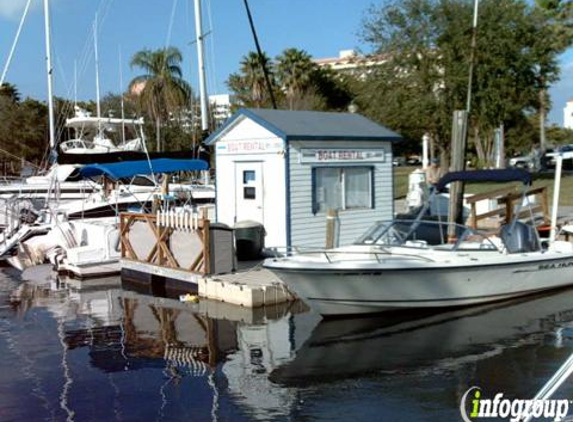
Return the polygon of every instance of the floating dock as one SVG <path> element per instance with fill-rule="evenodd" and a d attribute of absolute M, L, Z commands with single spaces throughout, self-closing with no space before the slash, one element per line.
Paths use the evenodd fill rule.
<path fill-rule="evenodd" d="M 133 283 L 155 284 L 167 289 L 171 288 L 196 293 L 200 297 L 249 308 L 255 308 L 293 301 L 297 299 L 276 276 L 262 267 L 262 261 L 247 261 L 236 265 L 232 248 L 220 247 L 221 234 L 216 234 L 208 219 L 189 218 L 185 216 L 166 217 L 159 215 L 128 213 L 122 213 L 120 226 L 122 253 L 121 266 L 123 278 Z M 224 265 L 220 262 L 225 256 L 230 265 Z M 228 268 L 221 275 L 218 270 L 223 267 Z"/>

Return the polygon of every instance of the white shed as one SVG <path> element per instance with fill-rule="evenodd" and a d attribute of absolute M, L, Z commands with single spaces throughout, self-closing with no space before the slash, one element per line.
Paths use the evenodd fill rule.
<path fill-rule="evenodd" d="M 324 246 L 326 231 L 326 210 L 333 209 L 340 211 L 340 245 L 351 243 L 367 229 L 374 221 L 393 218 L 393 190 L 392 143 L 401 139 L 399 135 L 358 114 L 346 113 L 257 109 L 241 109 L 207 139 L 207 143 L 215 146 L 216 162 L 216 212 L 218 221 L 230 225 L 243 220 L 253 220 L 263 224 L 267 233 L 265 243 L 267 247 L 282 246 Z"/>

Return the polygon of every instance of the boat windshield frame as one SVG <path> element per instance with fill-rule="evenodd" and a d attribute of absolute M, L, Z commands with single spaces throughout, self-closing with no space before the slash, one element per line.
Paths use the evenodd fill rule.
<path fill-rule="evenodd" d="M 431 248 L 452 251 L 489 251 L 502 252 L 504 247 L 500 239 L 499 247 L 492 240 L 492 234 L 488 233 L 455 223 L 444 221 L 434 221 L 400 220 L 378 221 L 353 243 L 359 245 L 387 247 L 399 247 L 423 249 Z M 456 235 L 454 242 L 448 242 L 448 229 L 453 225 Z"/>

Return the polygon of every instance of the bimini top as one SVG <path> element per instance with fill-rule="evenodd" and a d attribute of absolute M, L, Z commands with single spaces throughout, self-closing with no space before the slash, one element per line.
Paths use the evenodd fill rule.
<path fill-rule="evenodd" d="M 138 175 L 157 173 L 170 173 L 182 171 L 192 171 L 207 170 L 209 167 L 208 163 L 202 160 L 194 159 L 176 159 L 160 158 L 159 159 L 132 161 L 127 161 L 115 163 L 99 164 L 93 164 L 82 167 L 79 172 L 82 177 L 88 178 L 105 175 L 115 180 L 125 178 L 129 178 Z"/>
<path fill-rule="evenodd" d="M 464 171 L 452 172 L 448 173 L 441 178 L 436 185 L 436 189 L 439 191 L 443 191 L 448 184 L 458 181 L 469 182 L 503 182 L 520 181 L 529 186 L 532 182 L 532 175 L 528 171 L 521 169 L 498 169 L 494 170 L 484 170 Z"/>

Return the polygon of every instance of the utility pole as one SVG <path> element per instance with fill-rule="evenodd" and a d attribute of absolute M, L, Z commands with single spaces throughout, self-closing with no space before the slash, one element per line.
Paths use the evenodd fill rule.
<path fill-rule="evenodd" d="M 273 108 L 277 110 L 277 104 L 275 99 L 273 90 L 268 73 L 268 69 L 267 69 L 263 59 L 263 54 L 261 49 L 256 31 L 250 10 L 247 0 L 244 0 L 244 3 L 255 44 L 256 47 L 260 65 L 263 71 L 264 76 L 267 87 Z"/>

